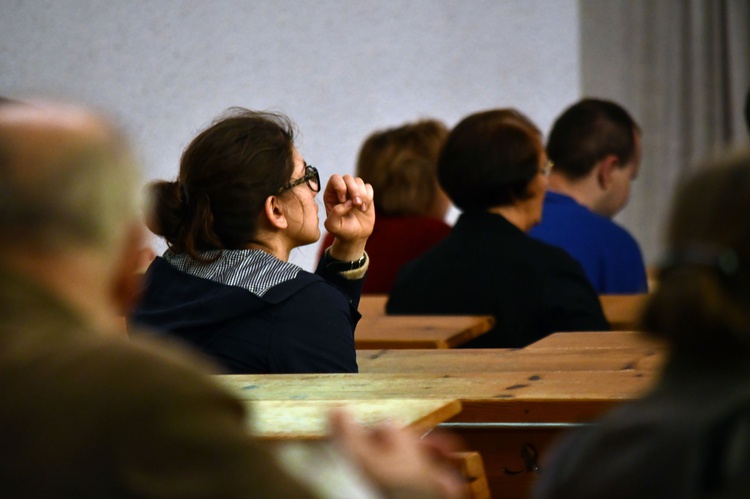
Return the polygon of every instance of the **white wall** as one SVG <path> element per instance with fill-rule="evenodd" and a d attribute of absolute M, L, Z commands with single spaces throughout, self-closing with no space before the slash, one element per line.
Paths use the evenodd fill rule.
<path fill-rule="evenodd" d="M 349 0 L 175 1 L 4 0 L 0 9 L 0 95 L 21 99 L 38 95 L 68 98 L 98 106 L 119 120 L 130 133 L 143 159 L 147 178 L 174 178 L 181 150 L 198 130 L 222 110 L 233 105 L 286 112 L 296 121 L 301 132 L 299 149 L 308 162 L 319 167 L 325 180 L 332 172 L 351 172 L 360 143 L 372 130 L 427 116 L 444 120 L 450 126 L 471 111 L 513 105 L 530 116 L 545 131 L 557 114 L 580 96 L 579 24 L 576 0 Z M 309 269 L 313 266 L 317 248 L 306 247 L 293 254 L 293 261 Z"/>

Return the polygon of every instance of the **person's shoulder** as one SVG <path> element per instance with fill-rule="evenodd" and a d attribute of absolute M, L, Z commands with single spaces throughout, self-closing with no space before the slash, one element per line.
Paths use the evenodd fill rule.
<path fill-rule="evenodd" d="M 148 361 L 157 366 L 173 369 L 184 369 L 192 371 L 201 376 L 207 373 L 214 373 L 217 367 L 206 358 L 180 342 L 166 337 L 155 337 L 151 335 L 138 335 L 137 337 L 119 338 L 113 338 L 102 341 L 99 347 L 109 355 L 115 357 L 121 357 L 124 362 L 131 361 L 135 362 Z"/>
<path fill-rule="evenodd" d="M 538 277 L 542 281 L 549 282 L 553 280 L 558 280 L 562 278 L 566 281 L 573 281 L 584 282 L 589 286 L 584 270 L 580 262 L 573 257 L 565 250 L 559 247 L 531 237 L 529 237 L 525 245 L 522 258 L 527 264 L 529 268 L 533 269 Z"/>
<path fill-rule="evenodd" d="M 349 308 L 346 291 L 336 282 L 332 282 L 320 275 L 311 273 L 303 270 L 294 279 L 281 284 L 273 288 L 264 296 L 264 300 L 271 302 L 276 306 L 277 312 L 282 315 L 288 315 L 288 310 L 294 310 L 300 307 L 309 310 L 316 307 L 322 313 L 326 314 L 330 311 L 339 308 Z M 342 276 L 340 280 L 344 284 L 348 283 Z"/>
<path fill-rule="evenodd" d="M 623 405 L 604 415 L 594 424 L 572 430 L 561 439 L 549 451 L 549 456 L 544 475 L 538 482 L 533 497 L 537 499 L 552 497 L 600 497 L 619 489 L 622 493 L 617 497 L 664 497 L 657 494 L 641 495 L 647 482 L 653 478 L 651 473 L 657 469 L 667 474 L 680 459 L 670 455 L 671 463 L 665 461 L 667 454 L 663 451 L 680 444 L 675 440 L 675 432 L 669 431 L 669 425 L 660 419 L 660 411 L 644 405 L 640 400 Z M 664 466 L 641 468 L 644 462 L 654 463 L 658 462 Z M 589 474 L 599 477 L 598 481 L 585 480 Z"/>
<path fill-rule="evenodd" d="M 92 379 L 96 379 L 108 390 L 137 394 L 176 393 L 182 390 L 219 390 L 219 386 L 211 379 L 210 374 L 219 373 L 220 369 L 203 356 L 174 340 L 148 335 L 137 335 L 131 338 L 123 337 L 96 337 L 81 339 L 68 345 L 66 349 L 69 361 L 78 369 L 86 371 Z"/>
<path fill-rule="evenodd" d="M 638 243 L 628 229 L 612 220 L 606 219 L 608 223 L 606 226 L 609 232 L 608 236 L 615 240 L 611 243 L 618 244 L 624 244 L 630 247 L 639 248 Z"/>
<path fill-rule="evenodd" d="M 175 343 L 147 337 L 129 338 L 125 336 L 83 331 L 50 345 L 38 345 L 2 362 L 3 372 L 14 378 L 19 390 L 36 393 L 36 402 L 25 404 L 23 409 L 48 404 L 57 405 L 54 412 L 68 418 L 71 410 L 80 411 L 80 420 L 89 421 L 104 417 L 108 418 L 107 428 L 123 425 L 131 418 L 141 419 L 155 417 L 178 408 L 190 410 L 203 406 L 219 406 L 240 418 L 243 407 L 209 375 L 218 371 L 203 357 Z"/>
<path fill-rule="evenodd" d="M 530 236 L 528 236 L 519 241 L 520 247 L 526 256 L 542 265 L 551 265 L 568 264 L 575 261 L 568 252 L 557 246 Z"/>
<path fill-rule="evenodd" d="M 305 270 L 300 270 L 295 277 L 280 283 L 268 289 L 261 299 L 267 302 L 276 304 L 301 294 L 306 294 L 310 292 L 309 288 L 320 289 L 325 289 L 331 285 L 324 278 L 317 274 L 309 272 Z"/>

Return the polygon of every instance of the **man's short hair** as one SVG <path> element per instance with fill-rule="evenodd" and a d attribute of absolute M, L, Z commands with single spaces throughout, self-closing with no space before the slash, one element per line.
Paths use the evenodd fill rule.
<path fill-rule="evenodd" d="M 554 123 L 548 139 L 547 148 L 548 158 L 555 163 L 555 171 L 561 173 L 572 181 L 586 177 L 598 162 L 613 153 L 623 166 L 631 162 L 636 155 L 635 133 L 640 132 L 638 125 L 624 108 L 614 102 L 600 99 L 586 98 L 565 110 Z"/>
<path fill-rule="evenodd" d="M 116 246 L 124 225 L 138 218 L 139 203 L 137 196 L 138 170 L 121 133 L 105 120 L 77 108 L 48 110 L 31 105 L 3 104 L 0 113 L 0 218 L 0 245 L 31 244 L 41 249 L 57 249 L 83 246 L 109 248 Z M 48 135 L 33 134 L 31 125 L 27 134 L 23 127 L 23 120 L 30 116 L 36 116 L 42 122 L 47 115 L 52 119 Z M 63 124 L 54 121 L 54 116 L 60 119 L 61 113 L 68 121 Z M 55 142 L 49 143 L 42 138 L 56 136 Z"/>

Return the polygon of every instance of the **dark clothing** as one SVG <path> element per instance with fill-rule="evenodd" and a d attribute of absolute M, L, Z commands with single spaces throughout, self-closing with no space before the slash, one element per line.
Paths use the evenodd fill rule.
<path fill-rule="evenodd" d="M 370 258 L 370 264 L 367 277 L 362 290 L 363 294 L 389 294 L 392 289 L 397 273 L 404 264 L 416 258 L 445 238 L 451 232 L 451 227 L 443 221 L 434 218 L 413 216 L 397 217 L 377 216 L 373 231 L 366 244 L 366 250 Z M 331 234 L 327 234 L 320 251 L 320 256 L 333 242 L 334 238 Z"/>
<path fill-rule="evenodd" d="M 59 499 L 218 498 L 313 498 L 291 477 L 283 471 L 270 453 L 247 436 L 247 416 L 243 405 L 197 368 L 203 361 L 173 347 L 143 338 L 131 341 L 116 332 L 94 330 L 68 305 L 22 276 L 0 270 L 0 422 L 0 481 L 3 497 Z"/>
<path fill-rule="evenodd" d="M 553 452 L 551 461 L 544 465 L 534 494 L 534 498 L 617 499 L 750 497 L 750 387 L 750 366 L 746 361 L 730 365 L 718 363 L 710 365 L 698 359 L 679 365 L 672 361 L 656 388 L 642 399 L 618 408 L 600 421 L 598 425 L 576 431 L 568 435 Z"/>
<path fill-rule="evenodd" d="M 131 316 L 131 323 L 166 332 L 183 340 L 211 357 L 232 374 L 313 373 L 357 372 L 354 331 L 360 315 L 357 309 L 363 279 L 349 280 L 319 264 L 315 275 L 259 251 L 247 250 L 225 250 L 222 257 L 227 263 L 216 262 L 204 265 L 195 264 L 187 269 L 211 278 L 205 278 L 182 271 L 174 266 L 180 261 L 173 258 L 174 265 L 158 257 L 147 270 L 145 290 L 140 304 Z M 274 259 L 276 267 L 270 268 L 268 259 Z M 282 271 L 291 273 L 278 277 Z"/>
<path fill-rule="evenodd" d="M 490 332 L 465 344 L 466 348 L 496 348 L 523 347 L 553 332 L 568 331 L 593 331 L 609 329 L 598 298 L 578 263 L 563 251 L 531 238 L 500 215 L 488 213 L 463 213 L 447 238 L 416 260 L 404 266 L 398 276 L 386 308 L 388 314 L 448 314 L 495 315 L 496 325 Z"/>

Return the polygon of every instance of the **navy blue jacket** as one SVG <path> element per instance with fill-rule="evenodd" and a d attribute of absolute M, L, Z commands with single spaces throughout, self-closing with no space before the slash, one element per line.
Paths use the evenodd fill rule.
<path fill-rule="evenodd" d="M 357 310 L 363 279 L 348 280 L 320 265 L 314 274 L 302 270 L 293 278 L 272 287 L 260 297 L 241 287 L 223 284 L 182 272 L 162 258 L 157 258 L 147 270 L 145 290 L 140 303 L 130 318 L 130 325 L 162 331 L 181 339 L 213 358 L 231 374 L 311 373 L 358 372 L 353 333 L 360 316 Z"/>

